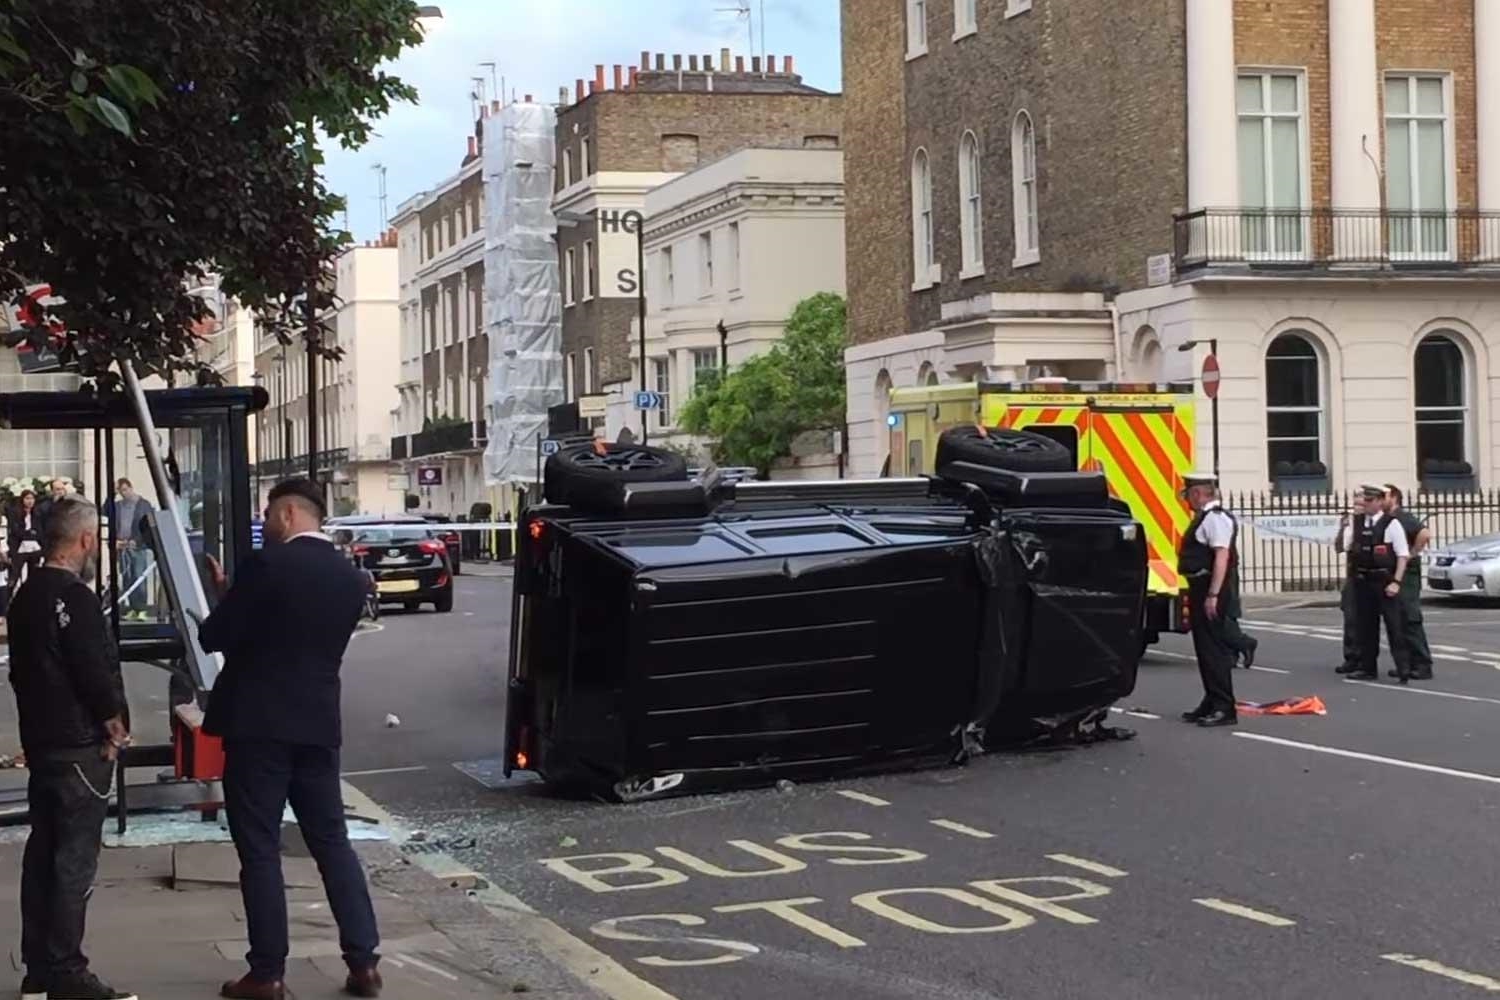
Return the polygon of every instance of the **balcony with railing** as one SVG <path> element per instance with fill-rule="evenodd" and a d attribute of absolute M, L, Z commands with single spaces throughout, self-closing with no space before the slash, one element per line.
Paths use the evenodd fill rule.
<path fill-rule="evenodd" d="M 483 448 L 486 441 L 486 422 L 481 419 L 477 423 L 466 420 L 434 425 L 410 436 L 409 457 L 414 458 L 445 453 L 468 451 Z"/>
<path fill-rule="evenodd" d="M 1264 272 L 1362 274 L 1370 271 L 1463 274 L 1500 277 L 1500 212 L 1461 210 L 1443 212 L 1314 208 L 1214 208 L 1174 216 L 1174 266 L 1179 275 L 1210 270 L 1217 272 Z"/>

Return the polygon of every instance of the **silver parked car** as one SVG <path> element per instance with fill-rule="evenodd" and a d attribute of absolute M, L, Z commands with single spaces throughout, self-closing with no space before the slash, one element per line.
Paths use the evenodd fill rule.
<path fill-rule="evenodd" d="M 1423 554 L 1427 586 L 1434 591 L 1490 597 L 1500 597 L 1500 534 L 1487 534 L 1466 539 Z"/>

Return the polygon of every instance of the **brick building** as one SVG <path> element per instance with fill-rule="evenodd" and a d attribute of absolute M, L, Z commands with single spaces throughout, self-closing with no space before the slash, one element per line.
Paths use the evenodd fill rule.
<path fill-rule="evenodd" d="M 642 212 L 648 190 L 744 148 L 838 148 L 842 131 L 841 97 L 804 85 L 790 58 L 733 58 L 725 48 L 718 56 L 642 54 L 640 67 L 615 67 L 607 80 L 604 66 L 596 66 L 594 80 L 561 92 L 557 119 L 554 212 L 559 219 L 558 248 L 563 297 L 563 352 L 574 368 L 564 375 L 577 396 L 618 396 L 639 380 L 638 362 L 632 353 L 639 284 L 635 233 L 618 221 L 625 212 Z"/>
<path fill-rule="evenodd" d="M 852 468 L 875 475 L 888 453 L 883 399 L 891 386 L 976 378 L 1190 378 L 1215 340 L 1225 375 L 1221 395 L 1222 471 L 1232 488 L 1341 488 L 1365 479 L 1434 485 L 1493 484 L 1500 465 L 1492 355 L 1500 344 L 1500 4 L 1473 0 L 1036 0 L 843 0 L 846 180 L 850 294 L 849 411 Z M 1208 406 L 1202 406 L 1199 441 L 1208 441 Z"/>

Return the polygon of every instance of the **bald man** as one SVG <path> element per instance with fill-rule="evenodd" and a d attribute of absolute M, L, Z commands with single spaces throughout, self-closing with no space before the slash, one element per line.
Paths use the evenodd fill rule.
<path fill-rule="evenodd" d="M 320 529 L 325 512 L 321 490 L 306 478 L 281 482 L 271 491 L 263 525 L 265 545 L 242 563 L 230 588 L 216 562 L 212 566 L 221 601 L 200 627 L 202 648 L 224 653 L 226 663 L 210 697 L 204 729 L 223 738 L 226 755 L 224 786 L 230 831 L 238 853 L 249 940 L 248 975 L 223 985 L 221 995 L 232 1000 L 282 1000 L 289 945 L 286 902 L 280 855 L 282 817 L 288 802 L 322 876 L 349 973 L 345 990 L 356 997 L 377 997 L 383 985 L 377 968 L 378 929 L 363 870 L 347 838 L 340 782 L 340 671 L 342 659 L 365 602 L 366 582 Z"/>

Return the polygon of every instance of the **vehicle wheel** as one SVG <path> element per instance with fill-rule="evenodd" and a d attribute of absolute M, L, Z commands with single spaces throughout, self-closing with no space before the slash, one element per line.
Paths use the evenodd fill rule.
<path fill-rule="evenodd" d="M 548 458 L 544 470 L 544 496 L 549 503 L 573 505 L 600 498 L 623 483 L 685 481 L 688 477 L 687 463 L 683 457 L 672 452 L 646 446 L 593 442 L 569 447 Z"/>
<path fill-rule="evenodd" d="M 451 588 L 446 592 L 434 601 L 434 607 L 436 612 L 443 613 L 451 612 L 453 608 L 453 593 Z"/>
<path fill-rule="evenodd" d="M 963 425 L 946 430 L 937 441 L 934 468 L 940 470 L 948 463 L 962 461 L 1013 472 L 1077 472 L 1073 456 L 1063 444 L 1041 435 L 1000 428 L 982 429 L 975 425 Z"/>

